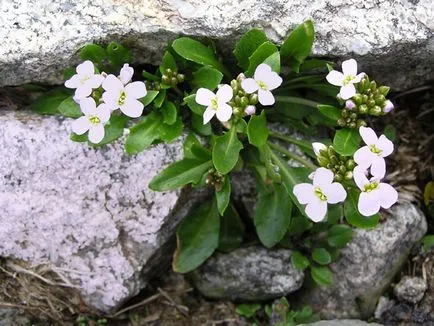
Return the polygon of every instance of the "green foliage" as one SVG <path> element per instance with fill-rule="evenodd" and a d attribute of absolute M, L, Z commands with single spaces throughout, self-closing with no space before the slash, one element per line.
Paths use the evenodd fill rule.
<path fill-rule="evenodd" d="M 344 128 L 337 131 L 334 138 L 333 142 L 333 146 L 336 152 L 344 156 L 350 156 L 354 154 L 358 148 L 361 138 L 357 129 Z"/>
<path fill-rule="evenodd" d="M 80 51 L 80 58 L 83 60 L 89 60 L 93 62 L 94 63 L 98 64 L 100 63 L 107 58 L 107 53 L 105 49 L 98 45 L 94 44 L 86 44 Z"/>
<path fill-rule="evenodd" d="M 321 114 L 324 115 L 324 116 L 336 121 L 341 118 L 341 110 L 333 106 L 329 105 L 318 105 L 318 109 Z"/>
<path fill-rule="evenodd" d="M 161 115 L 153 113 L 141 119 L 141 121 L 131 128 L 130 127 L 130 132 L 125 144 L 125 148 L 127 153 L 131 155 L 136 154 L 142 151 L 150 146 L 153 142 L 159 138 L 159 131 L 162 125 L 163 120 Z"/>
<path fill-rule="evenodd" d="M 312 259 L 317 263 L 321 265 L 325 265 L 329 264 L 332 260 L 330 253 L 324 248 L 316 248 L 312 253 Z"/>
<path fill-rule="evenodd" d="M 223 215 L 230 202 L 231 186 L 230 181 L 228 176 L 224 176 L 223 182 L 219 189 L 216 189 L 216 197 L 218 210 L 221 215 Z"/>
<path fill-rule="evenodd" d="M 253 317 L 256 313 L 261 307 L 261 305 L 256 303 L 252 303 L 254 304 L 241 304 L 237 306 L 235 312 L 239 315 L 249 318 Z"/>
<path fill-rule="evenodd" d="M 233 205 L 229 205 L 225 213 L 221 216 L 220 223 L 220 228 L 219 243 L 218 250 L 225 252 L 228 252 L 239 247 L 242 242 L 244 234 L 245 228 L 244 224 L 238 214 Z"/>
<path fill-rule="evenodd" d="M 332 247 L 340 248 L 344 248 L 348 242 L 352 239 L 354 233 L 352 228 L 346 225 L 340 224 L 336 225 L 334 225 L 328 230 L 327 237 L 328 244 Z"/>
<path fill-rule="evenodd" d="M 249 58 L 249 64 L 248 68 L 245 72 L 246 76 L 252 76 L 257 66 L 262 63 L 273 54 L 278 51 L 277 47 L 272 43 L 270 42 L 266 42 L 262 44 L 261 44 L 252 54 Z"/>
<path fill-rule="evenodd" d="M 162 62 L 162 63 L 159 68 L 161 74 L 163 75 L 167 69 L 171 69 L 173 71 L 177 71 L 178 68 L 175 60 L 172 54 L 168 51 L 166 51 L 163 57 Z"/>
<path fill-rule="evenodd" d="M 329 268 L 324 266 L 311 266 L 310 274 L 313 280 L 319 285 L 331 285 L 333 281 L 333 274 Z"/>
<path fill-rule="evenodd" d="M 304 255 L 297 251 L 293 251 L 292 253 L 291 260 L 293 267 L 297 269 L 304 270 L 310 266 L 310 262 L 309 261 Z"/>
<path fill-rule="evenodd" d="M 221 82 L 224 75 L 218 70 L 212 67 L 204 66 L 199 69 L 193 73 L 193 77 L 191 83 L 193 90 L 198 89 L 202 87 L 212 90 L 216 89 Z"/>
<path fill-rule="evenodd" d="M 344 204 L 344 212 L 346 220 L 349 224 L 355 227 L 365 229 L 374 228 L 379 222 L 380 217 L 378 213 L 372 216 L 367 217 L 360 214 L 357 208 L 357 205 L 360 192 L 355 189 L 349 189 L 347 192 L 347 198 Z"/>
<path fill-rule="evenodd" d="M 422 242 L 425 253 L 426 252 L 430 251 L 434 246 L 434 235 L 427 235 L 423 237 Z"/>
<path fill-rule="evenodd" d="M 82 113 L 79 105 L 74 101 L 72 97 L 69 96 L 61 102 L 58 106 L 57 108 L 58 112 L 64 116 L 72 118 L 78 118 L 84 115 Z"/>
<path fill-rule="evenodd" d="M 233 52 L 238 62 L 238 64 L 243 70 L 247 70 L 249 67 L 249 59 L 250 57 L 260 45 L 268 41 L 268 39 L 263 30 L 259 29 L 252 29 L 243 35 L 237 43 Z"/>
<path fill-rule="evenodd" d="M 120 44 L 115 42 L 111 42 L 107 47 L 107 56 L 112 65 L 116 67 L 120 67 L 125 63 L 131 63 L 132 56 L 131 55 L 130 51 Z"/>
<path fill-rule="evenodd" d="M 181 273 L 186 273 L 191 271 L 202 264 L 217 248 L 219 244 L 220 217 L 217 208 L 215 200 L 203 203 L 191 212 L 181 223 L 177 231 L 177 248 L 174 255 L 172 266 L 174 271 Z"/>
<path fill-rule="evenodd" d="M 236 130 L 235 128 L 232 128 L 222 136 L 216 137 L 213 148 L 212 157 L 213 163 L 218 172 L 224 175 L 230 172 L 235 166 L 238 160 L 240 151 L 243 147 L 242 143 L 239 141 Z"/>
<path fill-rule="evenodd" d="M 63 101 L 64 101 L 71 97 L 71 91 L 67 89 L 61 88 L 56 88 L 42 95 L 35 101 L 31 104 L 30 108 L 35 112 L 40 114 L 53 115 L 60 113 L 59 108 Z"/>
<path fill-rule="evenodd" d="M 265 114 L 265 110 L 259 115 L 255 115 L 251 117 L 247 126 L 247 132 L 249 143 L 257 147 L 263 147 L 267 141 L 269 132 L 268 130 L 266 117 Z"/>

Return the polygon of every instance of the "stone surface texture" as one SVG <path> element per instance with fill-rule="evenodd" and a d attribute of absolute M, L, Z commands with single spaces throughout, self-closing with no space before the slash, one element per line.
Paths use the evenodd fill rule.
<path fill-rule="evenodd" d="M 412 247 L 420 241 L 427 229 L 425 217 L 419 209 L 410 204 L 394 206 L 390 211 L 391 215 L 383 224 L 372 230 L 357 230 L 353 240 L 341 252 L 341 259 L 329 266 L 333 272 L 334 283 L 328 287 L 318 287 L 311 289 L 304 289 L 300 295 L 300 302 L 311 305 L 314 310 L 318 312 L 323 319 L 368 318 L 373 314 L 378 300 L 383 292 L 389 285 L 398 271 L 405 262 Z"/>
<path fill-rule="evenodd" d="M 49 262 L 55 271 L 64 275 L 80 288 L 84 299 L 93 307 L 105 311 L 112 310 L 143 288 L 149 275 L 156 272 L 165 260 L 164 254 L 172 252 L 164 246 L 173 235 L 176 225 L 201 195 L 192 195 L 188 189 L 160 193 L 149 190 L 146 186 L 153 176 L 171 162 L 181 156 L 182 147 L 180 141 L 167 145 L 157 145 L 136 156 L 126 157 L 121 142 L 95 150 L 85 144 L 72 142 L 69 138 L 71 120 L 52 117 L 43 117 L 23 111 L 11 111 L 0 109 L 0 190 L 0 256 L 22 259 L 35 264 Z"/>
<path fill-rule="evenodd" d="M 242 33 L 253 27 L 262 27 L 272 40 L 280 43 L 293 27 L 308 18 L 315 22 L 317 32 L 314 55 L 346 59 L 351 56 L 360 60 L 362 71 L 371 72 L 379 81 L 387 82 L 397 90 L 434 78 L 434 37 L 434 10 L 431 0 L 368 0 L 364 1 L 348 0 L 270 0 L 246 0 L 239 2 L 224 0 L 215 1 L 207 0 L 91 0 L 5 0 L 0 3 L 0 85 L 15 85 L 31 82 L 60 83 L 62 70 L 78 62 L 77 51 L 88 42 L 106 43 L 113 40 L 121 41 L 141 55 L 140 62 L 156 63 L 160 60 L 167 43 L 182 34 L 198 37 L 212 37 L 222 44 L 221 49 L 229 49 Z"/>
<path fill-rule="evenodd" d="M 375 323 L 368 323 L 364 321 L 360 320 L 352 319 L 344 319 L 340 320 L 324 320 L 309 324 L 305 324 L 305 326 L 382 326 L 381 324 Z"/>
<path fill-rule="evenodd" d="M 14 308 L 0 308 L 0 326 L 27 326 L 32 325 L 31 320 L 25 315 L 24 311 L 19 310 Z"/>
<path fill-rule="evenodd" d="M 394 288 L 394 293 L 398 300 L 415 304 L 421 301 L 427 289 L 427 285 L 424 279 L 420 277 L 416 277 L 404 276 L 400 281 Z"/>
<path fill-rule="evenodd" d="M 217 253 L 209 259 L 198 269 L 189 274 L 194 285 L 204 296 L 214 299 L 225 299 L 245 301 L 259 301 L 279 298 L 295 291 L 301 287 L 304 279 L 304 273 L 293 268 L 291 262 L 291 251 L 285 249 L 269 250 L 259 246 L 252 246 L 237 249 L 227 254 Z"/>

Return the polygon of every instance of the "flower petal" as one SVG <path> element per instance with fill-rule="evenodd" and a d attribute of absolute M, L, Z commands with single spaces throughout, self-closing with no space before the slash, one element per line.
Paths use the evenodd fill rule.
<path fill-rule="evenodd" d="M 356 76 L 357 74 L 357 64 L 356 60 L 352 59 L 351 59 L 344 61 L 342 64 L 342 68 L 343 74 L 347 76 L 347 75 Z"/>
<path fill-rule="evenodd" d="M 86 84 L 82 85 L 80 85 L 76 90 L 74 96 L 78 99 L 80 100 L 85 98 L 89 96 L 92 92 L 92 88 Z"/>
<path fill-rule="evenodd" d="M 226 84 L 221 87 L 218 90 L 216 94 L 217 97 L 219 102 L 221 101 L 222 102 L 226 103 L 230 101 L 232 99 L 233 95 L 233 91 L 232 87 Z"/>
<path fill-rule="evenodd" d="M 385 135 L 381 135 L 378 140 L 378 146 L 382 151 L 381 155 L 382 157 L 386 157 L 389 155 L 393 152 L 394 148 L 393 142 L 388 139 Z"/>
<path fill-rule="evenodd" d="M 80 135 L 84 134 L 85 132 L 89 130 L 90 126 L 90 124 L 88 119 L 86 116 L 82 116 L 74 121 L 72 124 L 72 131 L 77 134 Z"/>
<path fill-rule="evenodd" d="M 80 101 L 80 108 L 84 115 L 88 116 L 91 115 L 95 114 L 96 108 L 96 104 L 94 99 L 92 98 L 85 98 L 81 100 Z"/>
<path fill-rule="evenodd" d="M 347 194 L 344 188 L 340 183 L 334 182 L 334 183 L 322 187 L 321 189 L 324 194 L 327 198 L 327 202 L 331 204 L 336 204 L 336 203 L 345 201 Z"/>
<path fill-rule="evenodd" d="M 140 81 L 136 81 L 126 85 L 125 88 L 126 97 L 129 98 L 135 99 L 139 99 L 145 97 L 147 93 L 146 87 L 144 83 Z"/>
<path fill-rule="evenodd" d="M 273 105 L 275 102 L 274 96 L 273 95 L 270 91 L 266 90 L 259 89 L 258 92 L 258 100 L 262 105 L 267 106 Z"/>
<path fill-rule="evenodd" d="M 397 202 L 398 198 L 398 193 L 395 188 L 394 189 L 391 185 L 384 183 L 380 183 L 378 187 L 378 192 L 379 200 L 381 207 L 387 209 Z"/>
<path fill-rule="evenodd" d="M 122 68 L 120 72 L 119 78 L 124 85 L 125 85 L 130 82 L 134 73 L 134 69 L 133 68 L 128 65 L 130 64 L 125 63 Z"/>
<path fill-rule="evenodd" d="M 380 179 L 384 178 L 384 177 L 386 173 L 386 165 L 385 161 L 382 157 L 378 156 L 376 156 L 372 163 L 370 171 L 371 175 L 376 179 L 380 180 Z"/>
<path fill-rule="evenodd" d="M 103 89 L 107 91 L 114 92 L 118 94 L 124 89 L 124 87 L 122 83 L 117 77 L 112 74 L 109 74 L 104 80 L 102 84 Z"/>
<path fill-rule="evenodd" d="M 282 83 L 283 79 L 275 72 L 271 71 L 266 75 L 262 77 L 258 80 L 260 80 L 267 86 L 268 90 L 273 90 L 280 86 Z"/>
<path fill-rule="evenodd" d="M 343 86 L 344 75 L 340 72 L 335 70 L 331 70 L 326 77 L 327 81 L 331 84 L 337 86 Z"/>
<path fill-rule="evenodd" d="M 307 204 L 311 202 L 313 202 L 319 199 L 315 194 L 314 190 L 315 188 L 312 184 L 306 183 L 302 183 L 294 186 L 293 191 L 293 192 L 300 204 Z"/>
<path fill-rule="evenodd" d="M 199 88 L 196 94 L 196 95 L 195 99 L 197 103 L 201 105 L 210 106 L 211 104 L 211 100 L 217 96 L 214 93 L 208 89 L 204 88 Z"/>
<path fill-rule="evenodd" d="M 319 156 L 321 150 L 327 150 L 327 146 L 322 143 L 318 142 L 314 142 L 313 144 L 312 142 L 312 147 L 316 156 Z"/>
<path fill-rule="evenodd" d="M 104 124 L 110 119 L 111 111 L 110 106 L 104 103 L 102 103 L 97 107 L 96 112 L 97 117 L 99 118 L 101 123 Z"/>
<path fill-rule="evenodd" d="M 241 86 L 245 92 L 249 94 L 253 93 L 259 89 L 257 82 L 252 78 L 246 78 L 241 82 Z"/>
<path fill-rule="evenodd" d="M 264 80 L 272 71 L 271 67 L 269 65 L 262 63 L 256 67 L 254 74 L 254 79 L 257 80 L 261 80 L 265 82 L 265 80 Z"/>
<path fill-rule="evenodd" d="M 376 134 L 372 128 L 366 127 L 361 126 L 359 129 L 359 132 L 363 140 L 368 146 L 371 145 L 377 145 L 378 141 L 378 138 Z"/>
<path fill-rule="evenodd" d="M 80 80 L 80 78 L 78 74 L 75 74 L 69 79 L 65 81 L 65 87 L 73 89 L 79 87 L 81 85 Z"/>
<path fill-rule="evenodd" d="M 118 103 L 120 96 L 120 91 L 107 91 L 103 93 L 102 96 L 103 101 L 113 107 L 119 107 Z"/>
<path fill-rule="evenodd" d="M 366 176 L 366 169 L 360 166 L 356 166 L 353 171 L 353 177 L 356 184 L 359 188 L 360 190 L 364 190 L 365 185 L 369 184 L 369 181 Z"/>
<path fill-rule="evenodd" d="M 366 216 L 371 216 L 379 212 L 380 208 L 380 206 L 376 192 L 377 191 L 372 191 L 368 193 L 366 192 L 362 192 L 359 197 L 358 205 L 358 209 L 361 215 Z"/>
<path fill-rule="evenodd" d="M 354 161 L 360 166 L 364 168 L 369 168 L 367 167 L 371 166 L 373 160 L 377 157 L 378 157 L 376 154 L 372 153 L 368 146 L 363 146 L 354 153 Z"/>
<path fill-rule="evenodd" d="M 86 84 L 93 89 L 100 87 L 104 79 L 105 78 L 101 75 L 97 74 L 98 75 L 93 75 L 87 82 Z"/>
<path fill-rule="evenodd" d="M 219 121 L 224 122 L 228 121 L 231 118 L 233 111 L 231 106 L 225 103 L 221 104 L 220 104 L 217 110 L 216 115 Z"/>
<path fill-rule="evenodd" d="M 311 220 L 315 222 L 319 222 L 323 220 L 325 218 L 327 211 L 327 202 L 325 201 L 321 201 L 318 197 L 318 201 L 312 202 L 308 204 L 307 205 L 305 209 L 306 214 Z"/>
<path fill-rule="evenodd" d="M 208 123 L 214 116 L 216 113 L 216 111 L 209 106 L 204 112 L 203 117 L 203 123 L 204 125 Z"/>
<path fill-rule="evenodd" d="M 101 142 L 103 140 L 105 132 L 104 127 L 105 126 L 101 124 L 97 124 L 99 125 L 93 126 L 89 129 L 89 133 L 88 137 L 89 141 L 96 144 Z"/>
<path fill-rule="evenodd" d="M 339 95 L 343 100 L 347 100 L 351 98 L 356 94 L 356 90 L 354 85 L 351 83 L 347 85 L 341 87 Z"/>
<path fill-rule="evenodd" d="M 128 97 L 125 101 L 124 105 L 120 106 L 120 110 L 127 116 L 131 117 L 132 118 L 136 118 L 142 115 L 143 110 L 144 106 L 141 102 L 135 99 L 128 99 Z"/>
<path fill-rule="evenodd" d="M 364 74 L 363 72 L 359 74 L 355 76 L 355 77 L 352 82 L 353 83 L 357 83 L 359 82 L 364 78 L 365 74 L 365 72 Z"/>
<path fill-rule="evenodd" d="M 81 76 L 92 76 L 94 73 L 95 72 L 93 63 L 89 60 L 87 60 L 77 66 L 76 69 L 77 74 Z"/>
<path fill-rule="evenodd" d="M 322 168 L 318 168 L 315 172 L 315 175 L 313 180 L 313 184 L 315 187 L 319 187 L 322 189 L 327 186 L 331 184 L 333 181 L 334 176 L 333 172 L 325 168 L 321 167 Z"/>

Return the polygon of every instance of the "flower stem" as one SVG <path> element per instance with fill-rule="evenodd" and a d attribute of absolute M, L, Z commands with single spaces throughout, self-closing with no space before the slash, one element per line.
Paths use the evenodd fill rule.
<path fill-rule="evenodd" d="M 304 98 L 288 96 L 276 96 L 276 102 L 284 102 L 298 104 L 309 106 L 314 108 L 318 108 L 316 107 L 321 104 L 321 103 L 310 100 L 304 99 Z"/>
<path fill-rule="evenodd" d="M 174 86 L 172 87 L 175 92 L 180 96 L 184 97 L 184 95 L 182 91 L 176 86 Z"/>
<path fill-rule="evenodd" d="M 282 140 L 283 140 L 289 143 L 294 144 L 298 146 L 303 146 L 304 144 L 299 140 L 289 136 L 287 136 L 277 132 L 269 131 L 269 136 Z"/>
<path fill-rule="evenodd" d="M 312 163 L 300 156 L 296 154 L 291 152 L 284 148 L 271 142 L 268 142 L 268 144 L 273 150 L 277 151 L 291 159 L 295 160 L 296 161 L 313 170 L 315 170 L 317 167 Z"/>

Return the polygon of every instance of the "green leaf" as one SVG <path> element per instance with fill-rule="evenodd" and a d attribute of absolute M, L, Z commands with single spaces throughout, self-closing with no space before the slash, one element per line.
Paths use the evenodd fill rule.
<path fill-rule="evenodd" d="M 240 133 L 245 134 L 247 131 L 247 122 L 243 119 L 241 119 L 237 122 L 236 127 L 237 133 Z"/>
<path fill-rule="evenodd" d="M 247 132 L 249 143 L 257 147 L 261 147 L 266 144 L 268 137 L 269 132 L 268 132 L 266 115 L 264 109 L 260 115 L 253 115 L 250 119 L 247 128 Z"/>
<path fill-rule="evenodd" d="M 202 160 L 209 160 L 211 159 L 211 155 L 210 151 L 203 146 L 198 140 L 193 133 L 190 133 L 186 138 L 185 143 L 184 141 L 183 147 L 184 157 L 187 158 L 192 158 Z"/>
<path fill-rule="evenodd" d="M 164 75 L 166 70 L 169 69 L 170 69 L 173 71 L 177 71 L 178 68 L 177 67 L 175 59 L 169 51 L 166 51 L 162 59 L 162 62 L 159 68 L 161 75 Z"/>
<path fill-rule="evenodd" d="M 255 51 L 260 45 L 268 41 L 267 37 L 263 30 L 254 28 L 244 34 L 236 44 L 233 52 L 238 62 L 238 64 L 243 70 L 247 70 L 249 66 L 249 58 Z"/>
<path fill-rule="evenodd" d="M 261 307 L 261 305 L 259 304 L 242 304 L 238 305 L 235 311 L 238 315 L 245 316 L 243 317 L 249 318 L 253 317 L 256 313 Z"/>
<path fill-rule="evenodd" d="M 203 106 L 197 103 L 195 99 L 196 98 L 196 94 L 190 94 L 184 98 L 184 100 L 191 111 L 197 115 L 202 116 L 205 110 L 205 106 Z"/>
<path fill-rule="evenodd" d="M 264 63 L 270 66 L 272 70 L 273 71 L 279 74 L 280 73 L 281 65 L 280 57 L 280 53 L 277 51 L 269 56 L 269 57 L 265 59 L 263 63 Z"/>
<path fill-rule="evenodd" d="M 434 235 L 425 235 L 422 240 L 424 251 L 427 252 L 431 250 L 434 246 Z"/>
<path fill-rule="evenodd" d="M 344 212 L 346 220 L 349 224 L 358 228 L 366 229 L 370 228 L 374 228 L 379 222 L 380 217 L 378 213 L 374 215 L 367 217 L 360 214 L 358 210 L 358 201 L 360 192 L 355 189 L 351 189 L 347 191 L 347 196 L 346 200 L 344 204 Z"/>
<path fill-rule="evenodd" d="M 181 136 L 184 126 L 183 122 L 182 122 L 181 118 L 179 118 L 171 125 L 164 123 L 160 124 L 159 138 L 165 142 L 171 142 Z"/>
<path fill-rule="evenodd" d="M 230 201 L 231 187 L 231 185 L 230 180 L 228 176 L 225 176 L 220 190 L 216 190 L 215 195 L 216 193 L 217 207 L 220 214 L 221 215 L 223 215 Z"/>
<path fill-rule="evenodd" d="M 334 138 L 333 143 L 333 148 L 340 154 L 344 156 L 350 156 L 354 154 L 358 148 L 361 138 L 357 129 L 344 128 L 337 131 Z"/>
<path fill-rule="evenodd" d="M 71 132 L 70 137 L 71 140 L 75 142 L 86 142 L 88 139 L 88 134 L 87 132 L 81 135 L 76 134 L 73 132 Z"/>
<path fill-rule="evenodd" d="M 289 64 L 293 71 L 298 73 L 300 66 L 309 55 L 311 51 L 314 40 L 314 27 L 312 21 L 308 20 L 295 28 L 286 39 L 282 45 L 280 51 L 281 57 L 284 62 Z"/>
<path fill-rule="evenodd" d="M 319 285 L 331 285 L 333 281 L 333 274 L 329 268 L 324 266 L 312 266 L 311 269 L 311 275 L 314 281 Z"/>
<path fill-rule="evenodd" d="M 248 70 L 246 70 L 245 74 L 249 77 L 253 75 L 257 66 L 264 62 L 267 58 L 276 52 L 278 52 L 277 48 L 273 43 L 269 42 L 264 42 L 266 43 L 261 44 L 249 58 L 249 63 Z"/>
<path fill-rule="evenodd" d="M 341 110 L 338 109 L 338 108 L 328 105 L 318 105 L 318 109 L 321 114 L 335 121 L 336 121 L 341 118 Z"/>
<path fill-rule="evenodd" d="M 288 194 L 285 188 L 282 184 L 276 184 L 272 192 L 268 193 L 260 194 L 258 200 L 254 217 L 254 222 L 259 239 L 265 247 L 270 248 L 277 244 L 284 236 L 291 222 L 291 218 L 292 202 L 288 198 Z"/>
<path fill-rule="evenodd" d="M 154 114 L 150 114 L 145 117 L 137 124 L 131 128 L 127 139 L 125 145 L 126 152 L 131 155 L 132 154 L 136 154 L 144 150 L 150 146 L 153 142 L 159 138 L 160 134 L 159 130 L 162 124 L 162 116 Z"/>
<path fill-rule="evenodd" d="M 203 119 L 202 115 L 192 114 L 191 119 L 192 128 L 200 134 L 205 136 L 209 136 L 212 135 L 212 128 L 210 123 L 208 123 L 204 125 L 203 123 Z"/>
<path fill-rule="evenodd" d="M 148 90 L 146 96 L 142 98 L 139 100 L 144 106 L 145 107 L 149 105 L 155 99 L 159 93 L 159 91 L 152 90 Z"/>
<path fill-rule="evenodd" d="M 396 128 L 391 124 L 387 124 L 389 125 L 386 125 L 383 132 L 386 137 L 393 142 L 396 140 Z"/>
<path fill-rule="evenodd" d="M 340 224 L 332 226 L 328 231 L 327 234 L 327 239 L 328 243 L 331 247 L 340 248 L 344 248 L 347 244 L 352 238 L 354 233 L 352 228 L 346 225 Z"/>
<path fill-rule="evenodd" d="M 193 210 L 180 224 L 177 231 L 177 248 L 174 255 L 172 265 L 174 271 L 180 273 L 186 273 L 191 271 L 198 267 L 208 258 L 209 258 L 218 246 L 219 240 L 220 217 L 217 210 L 215 201 L 210 202 L 208 201 Z"/>
<path fill-rule="evenodd" d="M 312 253 L 312 259 L 319 264 L 324 265 L 326 265 L 330 263 L 331 261 L 331 257 L 329 252 L 324 248 L 316 248 Z"/>
<path fill-rule="evenodd" d="M 154 106 L 157 108 L 161 108 L 166 98 L 166 91 L 167 90 L 163 89 L 162 90 L 161 89 L 156 97 L 155 96 L 154 102 Z"/>
<path fill-rule="evenodd" d="M 80 51 L 80 58 L 83 60 L 89 60 L 96 64 L 100 63 L 107 58 L 107 54 L 105 49 L 98 45 L 94 44 L 86 44 Z"/>
<path fill-rule="evenodd" d="M 149 188 L 156 191 L 163 191 L 172 190 L 190 183 L 197 184 L 202 177 L 212 166 L 212 160 L 206 161 L 195 159 L 185 158 L 180 161 L 173 163 L 153 178 L 149 184 Z"/>
<path fill-rule="evenodd" d="M 172 47 L 178 55 L 186 59 L 202 65 L 209 66 L 213 67 L 227 75 L 229 74 L 227 70 L 217 58 L 212 50 L 203 44 L 197 41 L 187 37 L 181 37 L 176 40 L 172 43 Z"/>
<path fill-rule="evenodd" d="M 199 69 L 193 73 L 193 78 L 190 84 L 194 91 L 200 88 L 205 88 L 209 89 L 213 91 L 222 81 L 223 75 L 220 71 L 211 67 L 205 66 Z"/>
<path fill-rule="evenodd" d="M 92 144 L 93 147 L 100 147 L 112 142 L 117 139 L 121 137 L 123 135 L 124 129 L 126 124 L 129 119 L 129 117 L 122 115 L 112 115 L 109 121 L 109 123 L 104 126 L 105 130 L 105 134 L 103 139 L 100 143 L 96 144 Z"/>
<path fill-rule="evenodd" d="M 177 118 L 178 114 L 177 109 L 174 103 L 170 101 L 165 101 L 161 109 L 163 116 L 163 122 L 169 125 L 173 125 L 177 120 Z"/>
<path fill-rule="evenodd" d="M 304 216 L 298 215 L 296 215 L 292 217 L 290 226 L 288 230 L 288 234 L 291 235 L 295 235 L 297 236 L 302 234 L 308 230 L 312 227 L 312 224 L 311 220 Z"/>
<path fill-rule="evenodd" d="M 131 59 L 132 59 L 130 51 L 124 47 L 120 44 L 115 42 L 111 42 L 107 47 L 107 51 L 108 59 L 112 62 L 113 66 L 120 67 L 125 63 L 131 63 Z"/>
<path fill-rule="evenodd" d="M 236 132 L 236 128 L 232 128 L 222 136 L 216 137 L 215 143 L 213 149 L 212 156 L 214 165 L 218 172 L 224 175 L 230 172 L 235 166 L 238 160 L 240 150 L 244 147 L 239 140 Z"/>
<path fill-rule="evenodd" d="M 243 239 L 245 227 L 241 219 L 238 214 L 233 205 L 229 205 L 225 213 L 220 220 L 220 230 L 219 245 L 218 250 L 225 252 L 228 252 L 237 248 L 241 245 Z"/>
<path fill-rule="evenodd" d="M 333 225 L 336 224 L 342 219 L 343 215 L 343 205 L 339 204 L 334 204 L 330 205 L 329 203 L 327 211 L 327 216 L 326 220 L 329 225 Z"/>
<path fill-rule="evenodd" d="M 59 107 L 62 102 L 69 97 L 71 97 L 71 91 L 67 90 L 63 88 L 57 88 L 43 94 L 36 99 L 30 106 L 31 110 L 40 114 L 45 114 L 50 115 L 59 114 Z"/>
<path fill-rule="evenodd" d="M 291 256 L 291 260 L 293 267 L 300 270 L 304 270 L 311 265 L 308 259 L 298 251 L 293 251 Z"/>
<path fill-rule="evenodd" d="M 69 96 L 59 104 L 58 109 L 59 113 L 63 115 L 64 116 L 72 118 L 78 118 L 82 116 L 83 116 L 83 114 L 81 110 L 79 105 L 75 102 L 71 96 Z"/>
<path fill-rule="evenodd" d="M 314 69 L 327 69 L 327 64 L 333 64 L 333 62 L 321 59 L 317 59 L 315 58 L 313 59 L 309 59 L 305 60 L 300 68 L 301 73 L 302 72 Z"/>
<path fill-rule="evenodd" d="M 150 73 L 145 70 L 142 71 L 142 76 L 147 80 L 151 81 L 155 81 L 160 82 L 161 80 L 161 78 L 155 75 Z"/>

